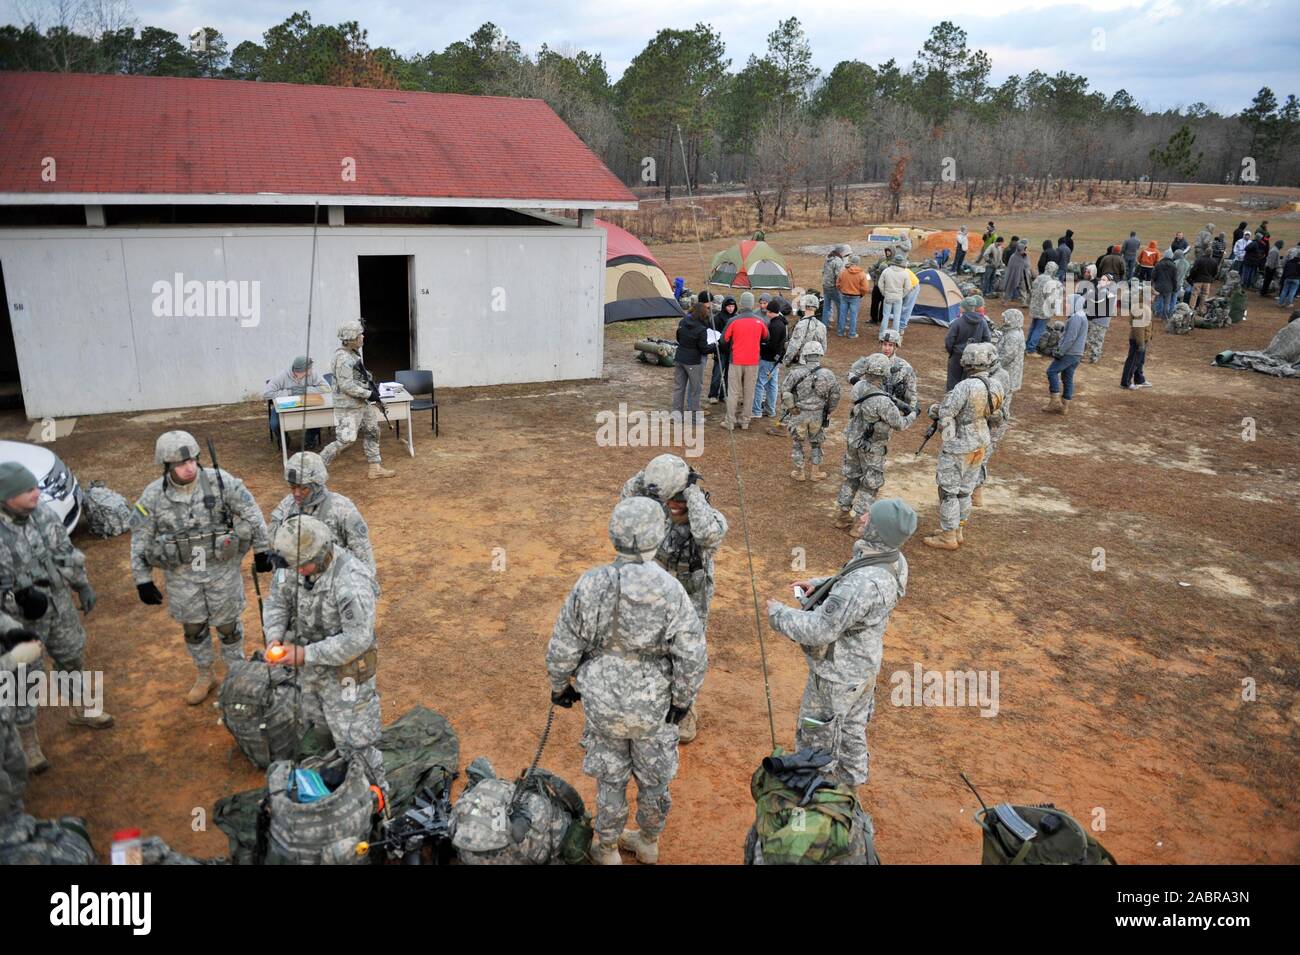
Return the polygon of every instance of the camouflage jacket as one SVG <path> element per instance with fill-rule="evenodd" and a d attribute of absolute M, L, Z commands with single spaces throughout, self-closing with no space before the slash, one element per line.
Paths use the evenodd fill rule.
<path fill-rule="evenodd" d="M 990 442 L 989 419 L 1000 414 L 1004 396 L 1003 386 L 984 371 L 959 381 L 937 407 L 937 418 L 940 429 L 945 430 L 951 424 L 956 430 L 951 438 L 944 437 L 943 452 L 961 454 L 988 447 Z"/>
<path fill-rule="evenodd" d="M 696 485 L 690 485 L 683 491 L 688 507 L 688 521 L 684 524 L 676 524 L 668 517 L 668 532 L 655 555 L 657 563 L 680 581 L 690 594 L 715 581 L 715 556 L 729 528 L 725 516 L 710 504 L 702 490 Z M 625 483 L 621 493 L 622 500 L 634 496 L 644 496 L 643 472 L 639 472 Z"/>
<path fill-rule="evenodd" d="M 310 667 L 341 667 L 361 656 L 375 644 L 375 620 L 376 608 L 373 578 L 367 566 L 337 544 L 331 544 L 331 565 L 308 587 L 302 575 L 291 573 L 284 575 L 266 601 L 264 624 L 267 643 L 281 642 L 305 645 L 305 664 Z"/>
<path fill-rule="evenodd" d="M 986 420 L 989 430 L 991 447 L 1000 442 L 1008 427 L 1007 403 L 1003 401 L 997 412 Z M 996 383 L 1001 389 L 1004 396 L 1012 394 L 1009 385 L 1009 376 L 1005 369 L 1000 367 L 989 375 L 990 383 Z"/>
<path fill-rule="evenodd" d="M 286 495 L 273 509 L 268 526 L 268 535 L 271 541 L 285 520 L 296 514 L 312 516 L 326 524 L 331 530 L 333 542 L 342 546 L 367 566 L 373 575 L 377 572 L 367 524 L 352 500 L 341 494 L 325 489 L 307 499 L 300 510 L 292 494 Z"/>
<path fill-rule="evenodd" d="M 907 361 L 896 355 L 890 358 L 891 368 L 885 379 L 885 390 L 911 407 L 919 409 L 917 379 L 915 371 Z M 869 355 L 855 360 L 849 369 L 848 378 L 851 386 L 856 384 L 864 372 Z"/>
<path fill-rule="evenodd" d="M 370 380 L 365 369 L 361 355 L 345 347 L 341 347 L 336 350 L 332 363 L 333 385 L 333 407 L 340 409 L 353 409 L 363 407 L 367 402 L 371 391 Z"/>
<path fill-rule="evenodd" d="M 1008 394 L 1020 390 L 1022 386 L 1025 349 L 1025 338 L 1022 328 L 1004 328 L 997 345 L 1001 367 L 1007 372 L 1009 389 Z"/>
<path fill-rule="evenodd" d="M 819 423 L 824 415 L 829 415 L 838 404 L 841 397 L 841 386 L 834 372 L 823 366 L 795 365 L 782 383 L 783 406 L 791 412 L 785 423 L 795 425 L 802 423 Z"/>
<path fill-rule="evenodd" d="M 71 590 L 78 590 L 89 585 L 84 556 L 73 544 L 58 515 L 42 500 L 31 515 L 23 519 L 17 519 L 0 508 L 0 587 L 7 591 L 25 588 L 37 583 L 38 589 L 49 598 L 50 604 L 47 614 L 77 613 L 71 598 Z M 23 615 L 7 595 L 4 599 L 4 609 L 21 620 Z"/>
<path fill-rule="evenodd" d="M 787 636 L 804 648 L 814 675 L 826 681 L 853 686 L 875 679 L 883 658 L 883 638 L 890 612 L 905 594 L 908 578 L 908 563 L 901 554 L 893 564 L 862 567 L 851 572 L 835 584 L 826 598 L 815 609 L 807 611 L 785 605 L 774 607 L 768 616 L 772 629 Z M 855 546 L 855 558 L 871 552 L 872 547 L 860 541 Z M 822 577 L 810 581 L 815 588 L 830 578 Z"/>
<path fill-rule="evenodd" d="M 826 327 L 817 317 L 810 317 L 799 320 L 793 327 L 786 341 L 783 363 L 787 366 L 793 365 L 800 361 L 799 352 L 803 345 L 810 341 L 817 341 L 825 347 L 827 342 L 827 334 Z"/>
<path fill-rule="evenodd" d="M 139 584 L 151 582 L 151 569 L 156 567 L 169 571 L 183 570 L 188 576 L 200 581 L 208 571 L 196 568 L 196 551 L 218 563 L 240 559 L 250 546 L 259 553 L 269 547 L 265 522 L 258 505 L 241 480 L 221 469 L 219 483 L 216 469 L 201 468 L 188 495 L 180 492 L 168 477 L 161 477 L 147 486 L 135 506 L 132 521 L 131 564 L 134 583 Z M 225 491 L 224 498 L 218 491 L 223 484 Z"/>
<path fill-rule="evenodd" d="M 1061 315 L 1063 306 L 1062 299 L 1064 287 L 1060 281 L 1045 274 L 1039 275 L 1034 281 L 1030 291 L 1029 311 L 1031 319 L 1044 319 Z"/>
<path fill-rule="evenodd" d="M 647 563 L 621 557 L 612 564 L 591 569 L 576 582 L 557 619 L 547 651 L 547 669 L 553 690 L 561 690 L 574 676 L 588 722 L 600 733 L 615 738 L 646 738 L 660 731 L 671 704 L 684 708 L 692 704 L 705 675 L 708 657 L 698 618 L 682 585 L 656 563 Z"/>
<path fill-rule="evenodd" d="M 874 389 L 868 381 L 862 380 L 852 387 L 851 396 L 854 403 L 844 434 L 848 447 L 885 449 L 893 431 L 903 431 L 912 424 L 916 417 L 915 409 L 904 416 L 890 397 Z"/>

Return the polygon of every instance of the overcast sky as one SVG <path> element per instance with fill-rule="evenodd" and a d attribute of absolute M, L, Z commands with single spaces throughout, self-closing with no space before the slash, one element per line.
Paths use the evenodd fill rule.
<path fill-rule="evenodd" d="M 131 5 L 139 24 L 164 27 L 184 36 L 202 24 L 220 29 L 233 49 L 242 40 L 260 41 L 264 31 L 298 9 L 308 9 L 317 24 L 358 20 L 374 46 L 388 46 L 405 55 L 442 49 L 491 20 L 531 54 L 545 45 L 602 53 L 614 80 L 660 28 L 688 28 L 701 21 L 721 32 L 734 71 L 753 53 L 763 53 L 767 35 L 783 17 L 800 17 L 823 75 L 842 59 L 860 59 L 874 65 L 893 57 L 906 67 L 935 23 L 949 18 L 967 31 L 970 47 L 986 50 L 993 62 L 992 82 L 1037 68 L 1049 73 L 1062 69 L 1087 75 L 1093 88 L 1109 94 L 1123 86 L 1145 107 L 1160 109 L 1203 101 L 1224 114 L 1243 109 L 1261 86 L 1270 85 L 1280 102 L 1290 91 L 1300 94 L 1300 0 L 1019 0 L 888 2 L 779 2 L 775 0 L 553 0 L 526 3 L 431 0 L 295 0 L 135 0 Z M 10 22 L 18 18 L 14 11 L 59 0 L 3 0 Z"/>

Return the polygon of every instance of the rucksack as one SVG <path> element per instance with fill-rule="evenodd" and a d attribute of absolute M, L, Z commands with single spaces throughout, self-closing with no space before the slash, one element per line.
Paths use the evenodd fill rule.
<path fill-rule="evenodd" d="M 0 835 L 0 865 L 90 865 L 96 862 L 95 852 L 89 838 L 86 821 L 79 817 L 67 816 L 54 820 L 39 820 L 26 815 L 13 818 Z"/>
<path fill-rule="evenodd" d="M 871 818 L 860 806 L 853 787 L 820 779 L 801 789 L 795 789 L 768 768 L 769 761 L 764 761 L 751 778 L 751 794 L 755 801 L 756 816 L 746 841 L 744 862 L 748 865 L 880 864 L 874 849 L 874 828 Z M 796 756 L 808 754 L 814 759 L 826 753 L 815 750 L 802 750 Z M 773 753 L 774 758 L 785 756 L 784 751 L 778 746 Z"/>
<path fill-rule="evenodd" d="M 983 832 L 982 865 L 1116 865 L 1116 860 L 1078 821 L 1050 804 L 1025 806 L 1003 803 L 990 808 L 983 808 L 976 813 L 976 819 Z"/>
<path fill-rule="evenodd" d="M 219 705 L 222 712 L 222 722 L 232 735 L 242 752 L 258 769 L 266 769 L 274 761 L 293 758 L 303 734 L 301 719 L 300 693 L 291 668 L 270 666 L 256 656 L 250 660 L 232 663 L 219 691 Z"/>
<path fill-rule="evenodd" d="M 104 482 L 96 480 L 91 482 L 86 489 L 83 498 L 83 505 L 87 530 L 90 534 L 104 538 L 117 536 L 129 530 L 132 512 L 131 505 L 123 496 L 105 486 Z"/>
<path fill-rule="evenodd" d="M 588 861 L 593 832 L 591 819 L 579 794 L 568 782 L 547 770 L 538 768 L 523 782 L 510 783 L 493 775 L 481 776 L 461 794 L 452 812 L 452 843 L 461 864 L 516 864 L 533 865 L 556 864 L 583 864 Z M 515 800 L 516 786 L 525 787 Z M 480 759 L 479 763 L 491 772 L 490 765 Z M 475 778 L 474 767 L 470 766 L 470 777 Z"/>
<path fill-rule="evenodd" d="M 367 764 L 361 755 L 355 754 L 346 759 L 334 751 L 324 757 L 309 757 L 299 762 L 284 760 L 272 763 L 267 773 L 267 787 L 269 794 L 269 827 L 267 831 L 265 865 L 353 865 L 368 862 L 366 853 L 357 851 L 359 844 L 368 841 L 377 805 Z M 295 797 L 297 792 L 296 773 L 297 769 L 315 769 L 325 778 L 341 776 L 329 792 L 312 802 L 299 802 Z"/>

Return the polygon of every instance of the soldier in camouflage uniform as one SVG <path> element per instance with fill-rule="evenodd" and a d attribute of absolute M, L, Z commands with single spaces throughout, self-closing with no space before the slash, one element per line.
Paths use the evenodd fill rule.
<path fill-rule="evenodd" d="M 792 439 L 792 457 L 795 467 L 791 474 L 796 481 L 806 481 L 809 476 L 805 467 L 803 443 L 806 436 L 811 449 L 812 465 L 811 479 L 815 481 L 825 478 L 827 474 L 820 468 L 823 458 L 822 448 L 830 416 L 841 398 L 841 386 L 833 371 L 820 365 L 825 348 L 813 340 L 802 347 L 800 356 L 802 364 L 796 366 L 782 383 L 782 403 L 785 410 L 781 423 L 788 429 Z"/>
<path fill-rule="evenodd" d="M 74 547 L 59 516 L 41 501 L 37 478 L 17 461 L 0 463 L 0 584 L 5 590 L 2 609 L 37 633 L 56 670 L 68 674 L 68 689 L 83 705 L 70 711 L 69 723 L 97 728 L 112 726 L 113 718 L 105 712 L 90 716 L 84 705 L 82 681 L 86 635 L 71 595 L 75 590 L 82 613 L 91 613 L 97 599 L 86 574 L 84 554 Z M 14 715 L 31 772 L 42 772 L 48 765 L 37 736 L 35 708 L 29 705 L 17 707 Z"/>
<path fill-rule="evenodd" d="M 296 514 L 305 514 L 323 522 L 330 528 L 333 540 L 367 566 L 374 576 L 377 572 L 367 524 L 350 498 L 327 489 L 328 471 L 320 456 L 311 452 L 300 452 L 290 457 L 284 474 L 291 492 L 273 508 L 268 526 L 268 536 L 272 540 L 287 518 Z"/>
<path fill-rule="evenodd" d="M 228 664 L 244 660 L 241 614 L 246 603 L 241 568 L 243 554 L 251 547 L 255 551 L 254 572 L 265 573 L 273 570 L 263 513 L 241 480 L 221 469 L 200 467 L 198 442 L 186 431 L 169 431 L 157 438 L 154 463 L 164 466 L 164 475 L 147 486 L 136 504 L 132 530 L 131 567 L 139 598 L 147 605 L 160 605 L 164 598 L 151 577 L 155 568 L 163 570 L 169 614 L 182 625 L 186 646 L 197 669 L 196 681 L 185 697 L 188 705 L 200 704 L 215 684 L 212 669 L 214 661 L 209 627 L 217 629 L 222 657 Z"/>
<path fill-rule="evenodd" d="M 804 295 L 799 304 L 803 317 L 798 320 L 790 330 L 785 343 L 782 363 L 788 368 L 796 364 L 803 345 L 810 341 L 818 341 L 825 349 L 827 342 L 827 328 L 815 314 L 815 296 Z"/>
<path fill-rule="evenodd" d="M 884 473 L 889 439 L 893 432 L 904 430 L 912 424 L 918 412 L 914 407 L 902 413 L 886 386 L 891 367 L 890 357 L 881 353 L 875 353 L 855 362 L 856 379 L 851 394 L 853 406 L 845 432 L 846 449 L 842 468 L 843 480 L 837 499 L 840 513 L 835 526 L 848 529 L 870 507 L 884 481 Z"/>
<path fill-rule="evenodd" d="M 919 411 L 919 404 L 916 372 L 910 364 L 898 354 L 901 344 L 901 336 L 896 329 L 885 329 L 880 336 L 879 352 L 890 359 L 889 371 L 886 377 L 884 390 L 908 406 Z M 848 379 L 851 388 L 861 378 L 861 371 L 870 356 L 863 356 L 855 361 L 849 370 Z"/>
<path fill-rule="evenodd" d="M 267 601 L 264 624 L 268 650 L 280 645 L 288 652 L 274 664 L 301 668 L 303 718 L 306 724 L 327 724 L 337 749 L 346 760 L 359 754 L 368 766 L 372 781 L 387 792 L 382 755 L 377 745 L 381 737 L 380 703 L 376 687 L 375 582 L 369 567 L 333 541 L 329 526 L 311 516 L 291 516 L 279 527 L 274 540 L 275 552 L 297 572 L 277 585 Z"/>
<path fill-rule="evenodd" d="M 369 464 L 368 477 L 372 479 L 392 477 L 396 472 L 382 467 L 379 443 L 379 413 L 372 403 L 381 401 L 378 387 L 364 366 L 360 353 L 364 340 L 363 328 L 359 322 L 344 322 L 336 332 L 341 343 L 334 356 L 332 365 L 333 383 L 333 404 L 336 439 L 321 451 L 320 457 L 327 467 L 342 450 L 355 442 L 360 432 L 364 454 Z"/>
<path fill-rule="evenodd" d="M 709 612 L 715 589 L 715 556 L 728 530 L 728 524 L 724 515 L 710 504 L 706 495 L 695 482 L 699 478 L 681 457 L 666 454 L 655 457 L 644 470 L 631 478 L 623 487 L 620 497 L 647 496 L 663 504 L 669 522 L 667 533 L 656 554 L 656 561 L 683 585 L 700 622 L 700 633 L 706 638 Z M 697 707 L 693 706 L 679 724 L 679 742 L 688 744 L 698 733 Z"/>
<path fill-rule="evenodd" d="M 799 581 L 794 585 L 808 598 L 825 583 L 832 586 L 812 608 L 792 608 L 775 599 L 766 602 L 770 627 L 802 646 L 809 672 L 796 726 L 795 749 L 812 748 L 829 751 L 833 761 L 822 771 L 835 782 L 856 786 L 868 782 L 869 756 L 865 731 L 874 711 L 874 690 L 883 655 L 883 637 L 891 610 L 906 593 L 909 566 L 900 549 L 917 529 L 917 514 L 901 499 L 877 500 L 865 514 L 853 556 L 835 577 Z"/>
<path fill-rule="evenodd" d="M 1025 352 L 1023 326 L 1025 317 L 1019 309 L 1008 309 L 1001 316 L 1002 322 L 996 342 L 999 364 L 1007 375 L 1008 382 L 1003 409 L 1006 418 L 1010 419 L 1010 409 L 1014 393 L 1021 389 L 1023 382 L 1023 369 Z"/>
<path fill-rule="evenodd" d="M 1045 265 L 1043 273 L 1036 278 L 1031 288 L 1029 305 L 1031 322 L 1031 328 L 1026 340 L 1026 353 L 1036 351 L 1040 354 L 1050 354 L 1039 347 L 1039 341 L 1048 323 L 1053 319 L 1062 315 L 1064 287 L 1057 277 L 1058 267 L 1055 262 L 1049 262 Z"/>
<path fill-rule="evenodd" d="M 22 814 L 28 767 L 25 751 L 16 720 L 17 708 L 9 705 L 0 705 L 0 843 L 4 842 L 6 829 Z M 43 649 L 38 632 L 7 613 L 0 611 L 0 678 L 16 679 L 18 672 L 35 666 L 42 659 Z"/>
<path fill-rule="evenodd" d="M 940 532 L 923 539 L 924 545 L 945 550 L 956 550 L 964 540 L 963 528 L 970 515 L 971 495 L 979 481 L 990 441 L 989 419 L 999 414 L 1005 397 L 1003 385 L 989 376 L 998 352 L 990 342 L 968 345 L 962 356 L 962 366 L 968 369 L 969 376 L 956 384 L 940 403 L 931 407 L 929 416 L 937 422 L 942 432 L 943 444 L 936 470 L 940 502 Z"/>
<path fill-rule="evenodd" d="M 678 770 L 678 724 L 691 707 L 707 670 L 706 646 L 695 611 L 682 585 L 653 560 L 668 530 L 661 506 L 648 498 L 634 497 L 618 502 L 609 521 L 609 534 L 618 556 L 614 563 L 589 570 L 574 585 L 555 624 L 546 659 L 554 704 L 568 707 L 581 698 L 585 716 L 583 771 L 597 780 L 594 860 L 601 864 L 620 864 L 619 845 L 634 852 L 644 864 L 658 861 L 658 840 L 672 803 L 667 787 Z M 637 830 L 623 830 L 629 811 L 625 789 L 634 775 L 638 786 Z"/>
<path fill-rule="evenodd" d="M 981 466 L 978 482 L 971 494 L 971 505 L 975 507 L 982 506 L 982 489 L 987 480 L 989 461 L 997 449 L 1009 426 L 1009 408 L 1013 391 L 1008 372 L 1002 367 L 1000 356 L 995 356 L 989 375 L 990 381 L 995 381 L 1001 386 L 1004 399 L 1001 407 L 996 414 L 988 419 L 990 443 Z M 1023 362 L 1023 351 L 1017 356 Z"/>

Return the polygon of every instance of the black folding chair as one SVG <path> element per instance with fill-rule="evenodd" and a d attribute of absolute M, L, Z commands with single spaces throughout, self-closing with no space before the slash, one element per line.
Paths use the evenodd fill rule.
<path fill-rule="evenodd" d="M 431 412 L 431 428 L 437 437 L 439 433 L 439 412 L 432 372 L 427 370 L 398 370 L 396 374 L 396 380 L 414 398 L 410 407 L 411 413 L 428 410 Z M 397 433 L 400 438 L 400 422 L 397 422 Z M 421 398 L 425 395 L 429 395 L 427 399 Z"/>

